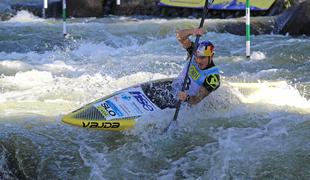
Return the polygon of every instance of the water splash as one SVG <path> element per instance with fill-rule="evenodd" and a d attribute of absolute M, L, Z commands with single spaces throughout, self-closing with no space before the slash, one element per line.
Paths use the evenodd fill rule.
<path fill-rule="evenodd" d="M 23 10 L 20 11 L 18 11 L 16 15 L 9 20 L 8 22 L 15 23 L 29 23 L 38 22 L 42 22 L 45 20 L 40 18 L 36 16 L 35 16 L 31 13 L 27 11 Z"/>

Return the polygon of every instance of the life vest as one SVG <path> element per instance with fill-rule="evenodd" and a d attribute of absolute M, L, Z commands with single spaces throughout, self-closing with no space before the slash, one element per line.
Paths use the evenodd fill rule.
<path fill-rule="evenodd" d="M 215 66 L 212 67 L 207 69 L 201 70 L 198 66 L 194 59 L 190 65 L 188 72 L 188 76 L 187 89 L 186 91 L 188 95 L 193 96 L 197 94 L 201 86 L 203 86 L 204 83 L 207 77 L 213 74 L 219 74 L 219 69 Z M 182 72 L 178 77 L 176 83 L 178 84 L 179 88 L 176 88 L 180 90 L 180 89 L 184 80 L 188 64 L 189 63 L 187 63 Z"/>

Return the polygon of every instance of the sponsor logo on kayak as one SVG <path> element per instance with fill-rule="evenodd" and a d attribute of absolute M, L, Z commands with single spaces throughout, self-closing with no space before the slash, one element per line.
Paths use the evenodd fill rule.
<path fill-rule="evenodd" d="M 129 93 L 142 105 L 145 110 L 150 111 L 154 111 L 154 107 L 151 103 L 141 92 L 137 91 L 130 91 Z"/>
<path fill-rule="evenodd" d="M 106 117 L 111 117 L 109 116 L 115 117 L 117 115 L 119 117 L 123 116 L 123 113 L 116 107 L 114 103 L 108 100 L 104 102 L 97 106 L 96 107 L 102 114 L 103 115 Z"/>
<path fill-rule="evenodd" d="M 122 116 L 123 116 L 123 114 L 115 105 L 115 104 L 108 100 L 107 101 L 103 103 L 103 107 L 104 107 L 107 112 L 108 110 L 108 113 L 112 116 L 117 116 L 115 115 Z"/>
<path fill-rule="evenodd" d="M 118 128 L 120 127 L 120 123 L 116 122 L 111 123 L 109 122 L 99 122 L 101 123 L 95 122 L 86 122 L 88 123 L 82 122 L 83 128 Z"/>

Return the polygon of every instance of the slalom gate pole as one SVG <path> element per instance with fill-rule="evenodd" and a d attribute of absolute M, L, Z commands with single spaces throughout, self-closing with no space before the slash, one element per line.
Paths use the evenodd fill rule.
<path fill-rule="evenodd" d="M 250 58 L 250 53 L 251 55 L 250 48 L 250 0 L 246 0 L 246 57 L 249 58 Z"/>
<path fill-rule="evenodd" d="M 61 1 L 63 2 L 62 4 L 62 8 L 63 10 L 62 9 L 63 19 L 63 35 L 65 38 L 67 34 L 66 19 L 66 0 Z"/>
<path fill-rule="evenodd" d="M 48 8 L 48 0 L 43 0 L 43 7 L 42 12 L 42 16 L 45 20 L 46 16 L 46 12 Z"/>

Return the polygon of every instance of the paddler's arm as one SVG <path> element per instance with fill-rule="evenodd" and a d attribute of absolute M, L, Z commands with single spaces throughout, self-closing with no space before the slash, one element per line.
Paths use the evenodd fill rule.
<path fill-rule="evenodd" d="M 185 101 L 189 104 L 193 105 L 197 104 L 203 99 L 210 94 L 205 87 L 200 87 L 199 92 L 194 96 L 190 96 L 186 94 L 188 93 L 184 92 L 180 92 L 179 94 L 179 98 L 181 101 Z"/>
<path fill-rule="evenodd" d="M 203 99 L 210 94 L 206 89 L 207 88 L 201 87 L 200 88 L 198 94 L 194 96 L 189 96 L 187 100 L 187 104 L 188 103 L 192 105 L 197 104 Z"/>
<path fill-rule="evenodd" d="M 190 104 L 192 105 L 197 104 L 203 99 L 211 93 L 220 87 L 220 77 L 218 74 L 214 74 L 209 76 L 205 79 L 204 85 L 199 88 L 199 89 L 198 93 L 194 96 L 190 96 L 185 92 L 179 92 L 178 96 L 181 101 L 185 101 Z"/>
<path fill-rule="evenodd" d="M 192 42 L 189 38 L 189 36 L 194 35 L 200 35 L 200 36 L 204 34 L 205 32 L 205 30 L 201 28 L 192 28 L 194 29 L 189 29 L 177 30 L 176 32 L 176 36 L 178 40 L 182 45 L 185 49 L 191 48 L 193 43 Z"/>

